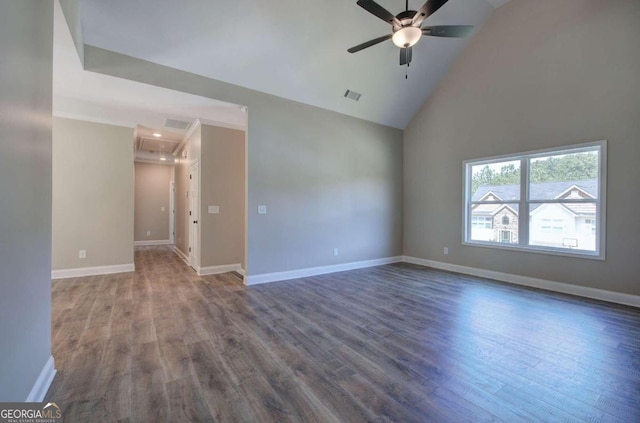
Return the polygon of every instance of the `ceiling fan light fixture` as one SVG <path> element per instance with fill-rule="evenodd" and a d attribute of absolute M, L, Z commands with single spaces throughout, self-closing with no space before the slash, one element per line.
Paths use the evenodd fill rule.
<path fill-rule="evenodd" d="M 395 45 L 401 48 L 406 48 L 414 46 L 420 39 L 422 35 L 422 30 L 419 28 L 411 26 L 406 26 L 396 31 L 393 35 L 392 40 Z"/>

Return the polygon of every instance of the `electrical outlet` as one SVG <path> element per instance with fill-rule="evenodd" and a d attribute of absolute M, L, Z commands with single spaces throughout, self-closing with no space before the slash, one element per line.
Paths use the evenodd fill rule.
<path fill-rule="evenodd" d="M 161 208 L 162 213 L 163 212 L 165 211 L 165 207 L 163 205 Z"/>
<path fill-rule="evenodd" d="M 339 254 L 339 250 L 338 248 L 334 248 L 333 251 L 333 256 L 338 256 Z"/>
<path fill-rule="evenodd" d="M 147 231 L 146 234 L 147 236 L 151 236 L 151 231 Z"/>
<path fill-rule="evenodd" d="M 267 206 L 265 205 L 258 205 L 258 214 L 267 214 Z"/>
<path fill-rule="evenodd" d="M 85 259 L 86 257 L 86 250 L 79 250 L 79 258 L 81 259 Z"/>
<path fill-rule="evenodd" d="M 444 255 L 448 255 L 449 254 L 449 250 L 448 247 L 444 247 L 443 251 Z"/>

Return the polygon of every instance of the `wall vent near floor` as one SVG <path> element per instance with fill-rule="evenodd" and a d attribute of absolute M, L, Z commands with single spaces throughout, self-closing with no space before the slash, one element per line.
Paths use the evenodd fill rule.
<path fill-rule="evenodd" d="M 347 89 L 344 94 L 344 98 L 345 97 L 352 100 L 359 101 L 361 94 L 351 90 Z"/>
<path fill-rule="evenodd" d="M 186 130 L 191 124 L 191 123 L 192 122 L 175 119 L 167 118 L 164 125 L 165 127 L 178 129 L 182 130 Z"/>

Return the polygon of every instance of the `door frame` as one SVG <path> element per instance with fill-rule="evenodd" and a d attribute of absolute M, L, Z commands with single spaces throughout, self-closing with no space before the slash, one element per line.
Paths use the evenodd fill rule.
<path fill-rule="evenodd" d="M 169 187 L 170 191 L 169 195 L 169 233 L 170 245 L 174 245 L 175 241 L 175 181 L 170 181 L 170 185 Z"/>
<path fill-rule="evenodd" d="M 197 160 L 189 166 L 189 179 L 188 183 L 189 209 L 188 223 L 189 231 L 189 264 L 194 270 L 198 271 L 200 266 L 199 261 L 199 250 L 198 246 L 199 242 L 199 210 L 200 206 L 199 199 L 199 164 Z"/>

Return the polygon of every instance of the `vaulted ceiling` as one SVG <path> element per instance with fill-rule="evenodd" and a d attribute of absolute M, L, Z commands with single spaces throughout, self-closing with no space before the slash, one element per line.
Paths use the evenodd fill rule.
<path fill-rule="evenodd" d="M 422 105 L 472 36 L 466 39 L 425 37 L 413 48 L 413 60 L 409 68 L 399 66 L 399 50 L 390 40 L 355 54 L 348 54 L 347 48 L 390 32 L 390 26 L 357 6 L 355 0 L 242 0 L 226 1 L 204 0 L 80 0 L 80 9 L 84 43 L 131 56 L 297 101 L 398 128 L 404 128 Z M 448 25 L 452 24 L 481 26 L 496 8 L 509 0 L 451 0 L 426 20 L 423 25 Z M 405 9 L 405 2 L 401 0 L 378 0 L 379 4 L 395 14 Z M 343 97 L 347 88 L 363 94 L 358 102 Z M 409 9 L 416 10 L 422 6 L 424 0 L 409 0 Z"/>

